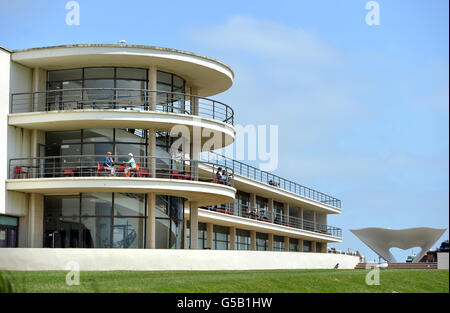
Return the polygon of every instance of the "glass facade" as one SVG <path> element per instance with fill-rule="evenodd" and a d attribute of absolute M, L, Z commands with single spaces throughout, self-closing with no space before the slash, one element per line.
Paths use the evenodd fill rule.
<path fill-rule="evenodd" d="M 219 250 L 229 250 L 230 248 L 230 239 L 229 228 L 227 227 L 217 225 L 213 225 L 213 238 L 212 236 L 213 241 L 213 245 L 214 249 Z"/>
<path fill-rule="evenodd" d="M 289 251 L 299 251 L 299 240 L 294 238 L 290 238 L 289 241 Z"/>
<path fill-rule="evenodd" d="M 205 223 L 198 222 L 198 249 L 206 249 L 211 247 L 207 247 L 207 227 Z M 187 248 L 190 248 L 190 222 L 189 220 L 187 224 L 186 235 L 186 244 Z"/>
<path fill-rule="evenodd" d="M 268 251 L 269 250 L 268 239 L 268 234 L 264 233 L 258 233 L 257 231 L 256 236 L 256 250 L 264 251 Z"/>
<path fill-rule="evenodd" d="M 236 249 L 239 250 L 251 250 L 251 242 L 250 231 L 246 230 L 238 229 L 236 229 Z"/>
<path fill-rule="evenodd" d="M 169 248 L 180 248 L 184 247 L 183 237 L 184 231 L 183 229 L 184 225 L 184 199 L 182 198 L 170 196 L 158 195 L 156 199 L 156 230 L 155 247 L 160 249 Z"/>
<path fill-rule="evenodd" d="M 49 196 L 44 197 L 44 247 L 65 248 L 142 248 L 146 247 L 147 203 L 147 198 L 146 194 L 122 193 L 83 193 L 79 195 Z M 158 218 L 157 223 L 164 219 L 168 223 L 175 227 L 169 228 L 170 232 L 167 236 L 162 228 L 156 230 L 156 240 L 161 248 L 183 248 L 183 214 L 169 213 L 177 215 L 174 217 Z M 166 212 L 179 212 L 184 210 L 182 198 L 172 197 L 169 207 Z"/>
<path fill-rule="evenodd" d="M 273 251 L 285 251 L 285 247 L 284 238 L 285 237 L 279 236 L 274 235 L 273 242 Z"/>
<path fill-rule="evenodd" d="M 306 252 L 311 252 L 312 246 L 312 242 L 310 241 L 304 240 L 303 243 L 303 251 Z"/>

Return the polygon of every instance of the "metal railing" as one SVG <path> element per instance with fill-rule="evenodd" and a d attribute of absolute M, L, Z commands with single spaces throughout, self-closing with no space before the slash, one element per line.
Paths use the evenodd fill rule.
<path fill-rule="evenodd" d="M 231 168 L 235 174 L 243 176 L 287 191 L 292 192 L 304 197 L 338 208 L 341 208 L 341 201 L 338 199 L 323 193 L 296 183 L 252 166 L 218 154 L 214 152 L 208 151 L 206 154 L 208 158 L 204 161 L 226 167 Z"/>
<path fill-rule="evenodd" d="M 174 92 L 158 91 L 142 89 L 108 88 L 76 88 L 72 89 L 50 90 L 47 91 L 24 93 L 15 93 L 11 95 L 10 113 L 40 112 L 57 111 L 67 111 L 91 109 L 95 110 L 110 109 L 144 111 L 152 111 L 195 115 L 221 121 L 233 125 L 234 123 L 234 113 L 233 109 L 224 103 L 206 98 L 193 95 Z"/>
<path fill-rule="evenodd" d="M 255 208 L 240 207 L 236 208 L 233 203 L 228 203 L 220 206 L 216 206 L 202 207 L 205 209 L 215 211 L 221 213 L 243 217 L 273 224 L 276 224 L 285 226 L 319 233 L 328 235 L 339 238 L 342 238 L 342 229 L 337 227 L 318 223 L 308 220 L 292 216 L 289 216 L 283 213 L 277 212 L 271 215 L 267 210 L 259 210 Z"/>
<path fill-rule="evenodd" d="M 212 182 L 224 185 L 233 186 L 234 182 L 231 169 L 221 166 L 227 175 L 223 175 L 223 180 L 218 180 L 216 176 L 216 172 L 219 166 L 211 163 L 207 164 L 211 169 L 210 173 L 202 171 L 199 175 L 199 164 L 204 164 L 208 162 L 191 160 L 167 158 L 161 157 L 134 156 L 135 166 L 131 166 L 127 161 L 129 161 L 128 156 L 111 156 L 114 163 L 112 166 L 104 166 L 105 155 L 69 155 L 67 156 L 59 156 L 28 158 L 15 158 L 9 160 L 9 179 L 53 178 L 70 177 L 90 177 L 94 176 L 111 177 L 156 178 L 160 178 Z"/>

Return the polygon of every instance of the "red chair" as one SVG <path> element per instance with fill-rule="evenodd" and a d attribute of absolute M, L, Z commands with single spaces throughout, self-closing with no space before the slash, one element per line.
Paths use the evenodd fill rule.
<path fill-rule="evenodd" d="M 136 163 L 136 168 L 130 168 L 129 170 L 128 177 L 130 177 L 132 172 L 134 172 L 139 178 L 140 176 L 140 163 Z"/>
<path fill-rule="evenodd" d="M 67 177 L 72 177 L 74 176 L 73 169 L 71 168 L 68 168 L 64 169 L 62 176 Z"/>
<path fill-rule="evenodd" d="M 107 173 L 107 169 L 101 166 L 100 162 L 98 162 L 98 166 L 96 174 L 96 176 L 100 176 L 98 174 L 102 172 L 106 173 L 105 174 Z"/>
<path fill-rule="evenodd" d="M 140 168 L 140 177 L 151 177 L 150 170 L 147 168 Z"/>
<path fill-rule="evenodd" d="M 118 176 L 122 176 L 121 177 L 125 176 L 125 167 L 124 165 L 120 165 L 118 172 Z"/>
<path fill-rule="evenodd" d="M 193 182 L 194 178 L 192 177 L 191 177 L 189 173 L 185 173 L 184 177 L 182 177 L 186 180 L 192 180 Z"/>
<path fill-rule="evenodd" d="M 177 170 L 172 170 L 171 173 L 171 178 L 174 179 L 182 179 L 182 177 L 183 176 L 179 175 L 179 171 Z"/>
<path fill-rule="evenodd" d="M 20 178 L 24 178 L 24 177 L 28 178 L 28 172 L 24 170 L 22 166 L 15 166 L 14 175 L 14 179 Z"/>

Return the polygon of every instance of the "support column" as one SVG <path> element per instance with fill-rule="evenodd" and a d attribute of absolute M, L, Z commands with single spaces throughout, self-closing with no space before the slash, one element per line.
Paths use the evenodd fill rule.
<path fill-rule="evenodd" d="M 256 232 L 255 230 L 251 230 L 250 232 L 251 244 L 251 249 L 252 251 L 256 251 Z"/>
<path fill-rule="evenodd" d="M 283 223 L 287 226 L 289 226 L 289 203 L 284 203 L 283 212 L 284 210 L 284 218 Z"/>
<path fill-rule="evenodd" d="M 31 193 L 29 196 L 28 225 L 28 246 L 31 248 L 42 248 L 43 246 L 43 211 L 44 211 L 43 206 L 43 195 L 34 193 Z"/>
<path fill-rule="evenodd" d="M 187 220 L 188 219 L 184 218 L 184 228 L 183 235 L 184 249 L 187 249 L 188 248 L 187 235 Z"/>
<path fill-rule="evenodd" d="M 196 202 L 190 202 L 190 211 L 189 209 L 190 215 L 190 248 L 193 249 L 198 249 L 198 203 Z"/>
<path fill-rule="evenodd" d="M 268 245 L 269 251 L 273 251 L 274 249 L 273 250 L 274 244 L 274 235 L 271 233 L 269 233 L 268 236 Z"/>
<path fill-rule="evenodd" d="M 157 97 L 157 93 L 155 92 L 157 89 L 157 70 L 156 66 L 153 65 L 149 67 L 148 72 L 148 76 L 149 82 L 148 89 L 153 92 L 152 92 L 148 95 L 149 103 L 149 108 L 151 111 L 155 111 L 156 109 Z"/>
<path fill-rule="evenodd" d="M 273 209 L 273 200 L 274 199 L 270 198 L 268 200 L 268 218 L 270 222 L 274 222 L 275 216 L 274 218 Z"/>
<path fill-rule="evenodd" d="M 211 223 L 207 223 L 207 248 L 213 249 L 213 224 Z"/>
<path fill-rule="evenodd" d="M 299 249 L 300 252 L 303 252 L 303 240 L 302 239 L 298 239 Z"/>
<path fill-rule="evenodd" d="M 155 230 L 156 226 L 156 194 L 154 193 L 148 193 L 147 196 L 147 248 L 150 249 L 155 249 L 156 247 L 156 238 L 155 240 L 156 232 Z"/>
<path fill-rule="evenodd" d="M 155 160 L 156 154 L 156 130 L 152 128 L 153 129 L 149 129 L 148 148 L 147 154 L 149 157 L 149 161 L 148 163 L 150 174 L 152 178 L 156 178 L 156 158 Z"/>
<path fill-rule="evenodd" d="M 311 241 L 311 252 L 316 252 L 316 241 Z"/>
<path fill-rule="evenodd" d="M 191 114 L 194 115 L 198 115 L 199 113 L 199 102 L 197 97 L 192 97 L 191 102 Z M 198 95 L 198 88 L 196 87 L 191 87 L 190 94 L 194 96 Z"/>
<path fill-rule="evenodd" d="M 230 250 L 236 250 L 236 227 L 229 227 L 230 237 Z"/>
<path fill-rule="evenodd" d="M 284 239 L 285 251 L 288 252 L 290 251 L 290 247 L 289 246 L 290 242 L 290 238 L 287 236 L 285 236 Z"/>

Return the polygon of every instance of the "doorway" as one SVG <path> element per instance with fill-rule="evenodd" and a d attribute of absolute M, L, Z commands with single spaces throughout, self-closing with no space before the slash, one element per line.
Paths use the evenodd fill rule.
<path fill-rule="evenodd" d="M 0 248 L 11 248 L 18 247 L 18 218 L 9 216 L 0 216 Z"/>

